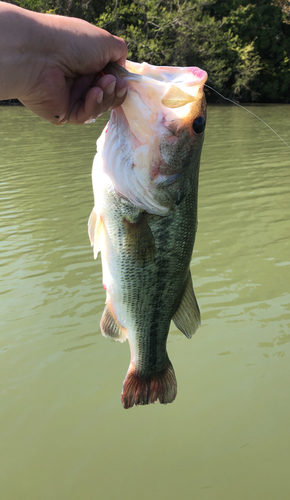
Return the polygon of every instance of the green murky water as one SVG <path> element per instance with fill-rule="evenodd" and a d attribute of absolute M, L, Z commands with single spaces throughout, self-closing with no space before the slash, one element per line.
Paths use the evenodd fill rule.
<path fill-rule="evenodd" d="M 290 246 L 289 240 L 290 200 L 290 151 L 260 122 L 237 107 L 210 107 L 200 176 L 199 227 L 192 262 L 194 285 L 202 315 L 202 326 L 190 341 L 172 327 L 167 347 L 178 379 L 178 396 L 173 404 L 165 406 L 159 404 L 124 410 L 120 401 L 121 386 L 129 363 L 129 346 L 101 337 L 99 326 L 105 295 L 102 285 L 100 259 L 94 261 L 87 234 L 87 220 L 93 205 L 93 198 L 90 174 L 96 139 L 105 123 L 106 117 L 89 126 L 57 128 L 33 116 L 24 108 L 0 108 L 0 465 L 1 500 L 118 500 L 193 499 L 202 500 L 287 499 L 290 494 L 289 471 L 290 437 L 289 433 L 290 327 Z M 290 106 L 250 107 L 290 142 Z"/>

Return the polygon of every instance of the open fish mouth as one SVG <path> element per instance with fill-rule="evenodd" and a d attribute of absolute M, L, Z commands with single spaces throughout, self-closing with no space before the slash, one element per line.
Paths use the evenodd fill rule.
<path fill-rule="evenodd" d="M 185 68 L 165 67 L 157 67 L 144 63 L 140 64 L 126 61 L 126 69 L 115 63 L 109 63 L 103 71 L 125 78 L 128 83 L 127 96 L 121 106 L 112 110 L 111 116 L 105 139 L 107 145 L 103 158 L 107 173 L 112 181 L 115 190 L 122 196 L 149 213 L 157 215 L 164 215 L 175 206 L 174 197 L 179 204 L 182 197 L 182 190 L 187 192 L 190 182 L 186 182 L 187 175 L 183 175 L 188 163 L 198 150 L 203 134 L 195 134 L 192 124 L 202 115 L 201 123 L 205 123 L 205 105 L 203 87 L 207 77 L 206 72 L 195 67 Z M 184 141 L 184 134 L 188 135 L 191 146 Z M 203 127 L 195 125 L 195 129 L 199 132 Z M 179 156 L 185 159 L 179 162 Z"/>
<path fill-rule="evenodd" d="M 159 82 L 170 81 L 175 81 L 184 84 L 188 84 L 197 83 L 195 84 L 205 83 L 207 76 L 206 72 L 197 67 L 184 67 L 184 68 L 169 66 L 161 66 L 157 67 L 146 63 L 137 63 L 126 60 L 126 67 L 121 66 L 113 62 L 108 63 L 103 70 L 104 73 L 109 73 L 118 76 L 123 76 L 136 81 L 145 78 L 149 78 Z M 190 76 L 187 74 L 191 73 Z"/>
<path fill-rule="evenodd" d="M 203 86 L 207 78 L 207 73 L 199 68 L 195 67 L 185 68 L 177 68 L 168 66 L 160 67 L 156 71 L 156 67 L 145 63 L 140 64 L 129 61 L 126 61 L 126 69 L 114 62 L 109 63 L 104 69 L 104 73 L 109 73 L 119 77 L 124 77 L 129 82 L 137 82 L 149 85 L 152 79 L 155 84 L 167 84 L 166 90 L 161 101 L 163 105 L 169 108 L 176 108 L 184 106 L 189 103 L 199 99 L 201 94 L 191 87 L 198 86 Z"/>

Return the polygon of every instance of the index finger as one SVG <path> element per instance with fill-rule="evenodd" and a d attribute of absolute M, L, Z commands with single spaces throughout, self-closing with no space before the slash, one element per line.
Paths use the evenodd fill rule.
<path fill-rule="evenodd" d="M 123 39 L 116 36 L 114 36 L 114 38 L 117 42 L 120 48 L 120 50 L 122 53 L 121 57 L 120 57 L 117 59 L 112 58 L 110 61 L 111 62 L 115 62 L 121 66 L 125 67 L 125 65 L 128 49 L 126 43 Z"/>

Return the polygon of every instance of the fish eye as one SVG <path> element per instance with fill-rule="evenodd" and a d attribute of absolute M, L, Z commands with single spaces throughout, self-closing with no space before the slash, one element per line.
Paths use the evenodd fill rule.
<path fill-rule="evenodd" d="M 193 121 L 192 126 L 194 133 L 198 135 L 203 133 L 205 128 L 205 119 L 203 116 L 199 116 Z"/>

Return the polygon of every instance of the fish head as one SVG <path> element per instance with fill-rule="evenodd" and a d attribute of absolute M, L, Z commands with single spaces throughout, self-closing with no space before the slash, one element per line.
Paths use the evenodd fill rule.
<path fill-rule="evenodd" d="M 100 146 L 104 171 L 109 176 L 115 191 L 135 205 L 152 214 L 163 215 L 180 203 L 189 191 L 195 178 L 197 179 L 206 119 L 206 103 L 203 89 L 207 76 L 206 72 L 196 67 L 157 67 L 144 63 L 140 64 L 127 61 L 126 70 L 120 69 L 128 83 L 128 91 L 124 103 L 112 111 L 109 123 L 100 140 Z"/>

